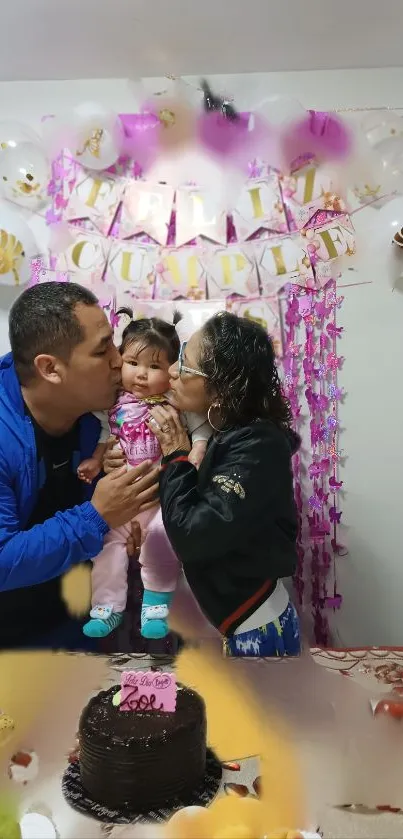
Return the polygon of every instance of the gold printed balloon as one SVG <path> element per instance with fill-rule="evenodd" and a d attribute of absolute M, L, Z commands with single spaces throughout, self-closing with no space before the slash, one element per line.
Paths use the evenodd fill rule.
<path fill-rule="evenodd" d="M 11 206 L 9 202 L 0 200 L 0 285 L 14 286 L 24 286 L 30 278 L 30 259 L 38 254 L 39 250 L 29 226 L 19 213 Z"/>
<path fill-rule="evenodd" d="M 76 161 L 89 170 L 102 170 L 107 169 L 116 163 L 123 149 L 124 139 L 124 131 L 122 123 L 117 114 L 95 103 L 83 103 L 75 108 L 71 119 L 70 137 L 66 139 L 66 143 Z"/>
<path fill-rule="evenodd" d="M 50 177 L 50 166 L 45 153 L 40 146 L 33 143 L 19 143 L 15 148 L 8 148 L 0 157 L 0 184 L 4 197 L 17 204 L 35 211 L 47 201 L 47 188 Z"/>
<path fill-rule="evenodd" d="M 4 230 L 0 230 L 0 275 L 8 274 L 12 273 L 17 287 L 20 283 L 20 277 L 19 273 L 25 257 L 22 243 L 13 235 Z"/>

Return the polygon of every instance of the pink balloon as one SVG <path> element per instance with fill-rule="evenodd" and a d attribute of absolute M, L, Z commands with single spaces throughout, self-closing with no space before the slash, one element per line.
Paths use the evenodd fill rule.
<path fill-rule="evenodd" d="M 305 155 L 312 155 L 321 161 L 341 160 L 346 158 L 351 151 L 353 143 L 352 133 L 347 125 L 336 115 L 323 112 L 309 111 L 304 119 L 288 127 L 282 134 L 281 144 L 286 161 L 289 165 L 297 159 Z"/>
<path fill-rule="evenodd" d="M 159 147 L 159 132 L 160 124 L 158 119 L 154 114 L 148 113 L 142 113 L 138 114 L 133 114 L 119 115 L 123 125 L 125 133 L 125 138 L 123 151 L 123 155 L 133 159 L 145 172 L 154 163 L 158 155 Z"/>
<path fill-rule="evenodd" d="M 274 132 L 262 117 L 254 116 L 252 129 L 250 125 L 250 115 L 244 113 L 239 115 L 238 119 L 232 120 L 226 117 L 220 112 L 203 112 L 199 117 L 198 124 L 198 140 L 203 149 L 222 161 L 227 161 L 246 172 L 248 164 L 252 159 L 263 157 L 269 164 L 270 150 L 273 146 Z"/>

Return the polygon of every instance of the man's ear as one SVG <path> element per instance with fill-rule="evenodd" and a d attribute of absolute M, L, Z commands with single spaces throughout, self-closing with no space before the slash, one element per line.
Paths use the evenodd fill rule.
<path fill-rule="evenodd" d="M 53 356 L 45 354 L 37 355 L 34 361 L 34 365 L 37 372 L 40 377 L 53 384 L 60 384 L 63 378 L 63 365 L 60 360 Z"/>

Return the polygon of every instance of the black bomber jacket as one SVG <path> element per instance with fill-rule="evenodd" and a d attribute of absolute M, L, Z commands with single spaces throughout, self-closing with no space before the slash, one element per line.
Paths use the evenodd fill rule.
<path fill-rule="evenodd" d="M 186 578 L 201 608 L 211 623 L 225 636 L 231 635 L 267 598 L 274 589 L 278 578 L 292 576 L 296 567 L 297 512 L 294 498 L 291 458 L 300 444 L 297 435 L 285 432 L 269 421 L 259 421 L 249 425 L 224 432 L 211 439 L 199 471 L 189 462 L 187 452 L 177 452 L 164 459 L 160 480 L 160 498 L 164 525 L 173 548 L 182 564 Z"/>

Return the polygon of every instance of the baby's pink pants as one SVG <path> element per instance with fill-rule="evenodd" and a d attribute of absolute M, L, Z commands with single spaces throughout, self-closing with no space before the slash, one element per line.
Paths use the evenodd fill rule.
<path fill-rule="evenodd" d="M 181 568 L 178 560 L 171 546 L 165 531 L 160 508 L 140 513 L 136 518 L 142 529 L 143 542 L 140 552 L 141 577 L 145 589 L 156 592 L 170 592 L 175 591 Z M 103 605 L 111 605 L 114 612 L 123 612 L 126 607 L 128 585 L 127 580 L 128 568 L 127 541 L 131 532 L 130 523 L 107 533 L 103 550 L 93 561 L 92 578 L 92 607 Z"/>

